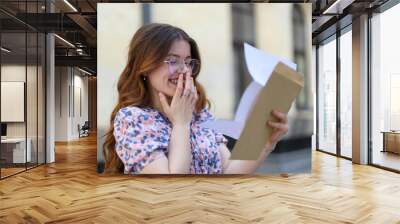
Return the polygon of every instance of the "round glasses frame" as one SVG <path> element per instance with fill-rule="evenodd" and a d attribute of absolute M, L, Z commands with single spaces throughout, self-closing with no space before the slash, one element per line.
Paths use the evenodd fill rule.
<path fill-rule="evenodd" d="M 167 63 L 169 70 L 169 74 L 172 75 L 176 73 L 177 71 L 183 67 L 190 70 L 192 76 L 198 73 L 200 66 L 200 61 L 196 59 L 191 59 L 181 60 L 173 58 L 171 58 L 166 60 L 165 59 L 164 63 Z"/>

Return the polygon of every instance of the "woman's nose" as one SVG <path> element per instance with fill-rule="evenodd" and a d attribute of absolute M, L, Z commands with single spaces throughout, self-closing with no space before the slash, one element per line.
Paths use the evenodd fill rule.
<path fill-rule="evenodd" d="M 186 72 L 188 71 L 188 67 L 183 63 L 184 64 L 181 64 L 178 66 L 176 71 L 179 72 L 183 72 L 181 73 Z"/>

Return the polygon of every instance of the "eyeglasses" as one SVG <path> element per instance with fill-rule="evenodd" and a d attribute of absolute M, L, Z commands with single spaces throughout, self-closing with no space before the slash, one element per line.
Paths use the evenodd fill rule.
<path fill-rule="evenodd" d="M 171 57 L 167 59 L 164 62 L 168 64 L 169 71 L 170 75 L 171 75 L 175 74 L 178 70 L 183 68 L 189 70 L 182 70 L 180 71 L 185 72 L 190 71 L 191 75 L 197 74 L 199 72 L 200 66 L 200 61 L 196 59 L 192 59 L 180 60 L 176 57 Z"/>

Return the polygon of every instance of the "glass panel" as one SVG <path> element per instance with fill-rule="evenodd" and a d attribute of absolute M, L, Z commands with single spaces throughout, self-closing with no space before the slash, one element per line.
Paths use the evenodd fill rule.
<path fill-rule="evenodd" d="M 28 42 L 27 69 L 27 93 L 26 97 L 27 105 L 27 133 L 28 151 L 30 151 L 28 160 L 27 166 L 29 168 L 37 165 L 37 128 L 38 127 L 37 122 L 38 121 L 37 116 L 38 115 L 37 110 L 37 89 L 37 82 L 38 66 L 37 68 L 38 58 L 37 56 L 38 52 L 37 45 L 38 37 L 36 32 L 27 33 Z"/>
<path fill-rule="evenodd" d="M 340 109 L 341 131 L 341 145 L 340 149 L 343 156 L 351 158 L 352 156 L 352 35 L 351 30 L 340 37 L 340 63 L 341 67 L 340 78 Z"/>
<path fill-rule="evenodd" d="M 37 157 L 38 145 L 37 141 L 38 123 L 37 125 L 38 119 L 37 120 L 38 111 L 37 105 L 38 103 L 37 99 L 38 97 L 37 93 L 38 67 L 37 68 L 38 61 L 38 36 L 36 31 L 28 30 L 27 37 L 27 99 L 27 140 L 31 153 L 27 163 L 28 169 L 37 165 Z M 38 16 L 33 16 L 32 18 L 33 13 L 37 13 L 39 10 L 39 6 L 37 1 L 33 1 L 31 2 L 27 2 L 27 6 L 26 11 L 28 13 L 27 18 L 31 23 L 36 24 L 38 23 Z"/>
<path fill-rule="evenodd" d="M 39 38 L 38 53 L 38 61 L 39 59 L 38 68 L 38 79 L 37 77 L 38 83 L 38 145 L 38 163 L 41 164 L 45 163 L 45 107 L 45 61 L 46 57 L 45 50 L 45 35 L 40 33 L 38 37 Z"/>
<path fill-rule="evenodd" d="M 45 161 L 44 135 L 45 121 L 45 82 L 44 74 L 45 56 L 45 38 L 44 34 L 40 34 L 30 26 L 26 26 L 22 21 L 28 19 L 35 24 L 33 13 L 43 13 L 45 9 L 45 0 L 39 1 L 1 1 L 0 6 L 4 9 L 12 13 L 18 19 L 12 18 L 0 11 L 1 29 L 1 52 L 2 56 L 1 61 L 1 82 L 2 103 L 0 108 L 2 113 L 2 133 L 3 137 L 0 149 L 0 171 L 2 178 L 34 166 Z"/>
<path fill-rule="evenodd" d="M 319 110 L 318 119 L 319 117 L 318 126 L 318 145 L 319 149 L 325 151 L 336 154 L 336 40 L 335 39 L 326 44 L 322 45 L 318 48 L 318 63 L 319 67 L 318 72 L 318 104 Z"/>
<path fill-rule="evenodd" d="M 3 133 L 4 136 L 1 141 L 1 170 L 2 178 L 24 170 L 25 170 L 26 157 L 30 157 L 26 150 L 26 136 L 25 109 L 26 72 L 26 34 L 21 32 L 19 33 L 1 33 L 1 46 L 3 50 L 1 50 L 1 119 L 3 126 L 6 125 L 6 133 Z"/>
<path fill-rule="evenodd" d="M 400 170 L 400 107 L 399 103 L 400 87 L 400 65 L 398 61 L 398 55 L 400 51 L 400 27 L 397 25 L 400 20 L 400 5 L 397 5 L 392 8 L 380 14 L 376 15 L 372 18 L 372 75 L 371 79 L 372 97 L 371 101 L 372 141 L 372 163 L 393 169 Z"/>

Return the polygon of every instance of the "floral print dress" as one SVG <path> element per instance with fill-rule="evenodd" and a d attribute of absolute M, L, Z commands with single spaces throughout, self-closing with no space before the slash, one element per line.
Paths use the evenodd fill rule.
<path fill-rule="evenodd" d="M 147 165 L 164 155 L 168 158 L 168 148 L 172 127 L 171 121 L 157 110 L 149 107 L 141 108 L 133 106 L 120 108 L 114 120 L 114 136 L 116 141 L 115 150 L 124 165 L 124 174 L 138 174 Z M 222 173 L 222 163 L 219 148 L 220 144 L 227 144 L 227 141 L 223 135 L 209 128 L 201 127 L 201 123 L 214 118 L 207 108 L 205 108 L 199 112 L 194 114 L 193 118 L 190 124 L 190 142 L 192 154 L 192 160 L 190 170 L 190 174 L 218 174 Z"/>

